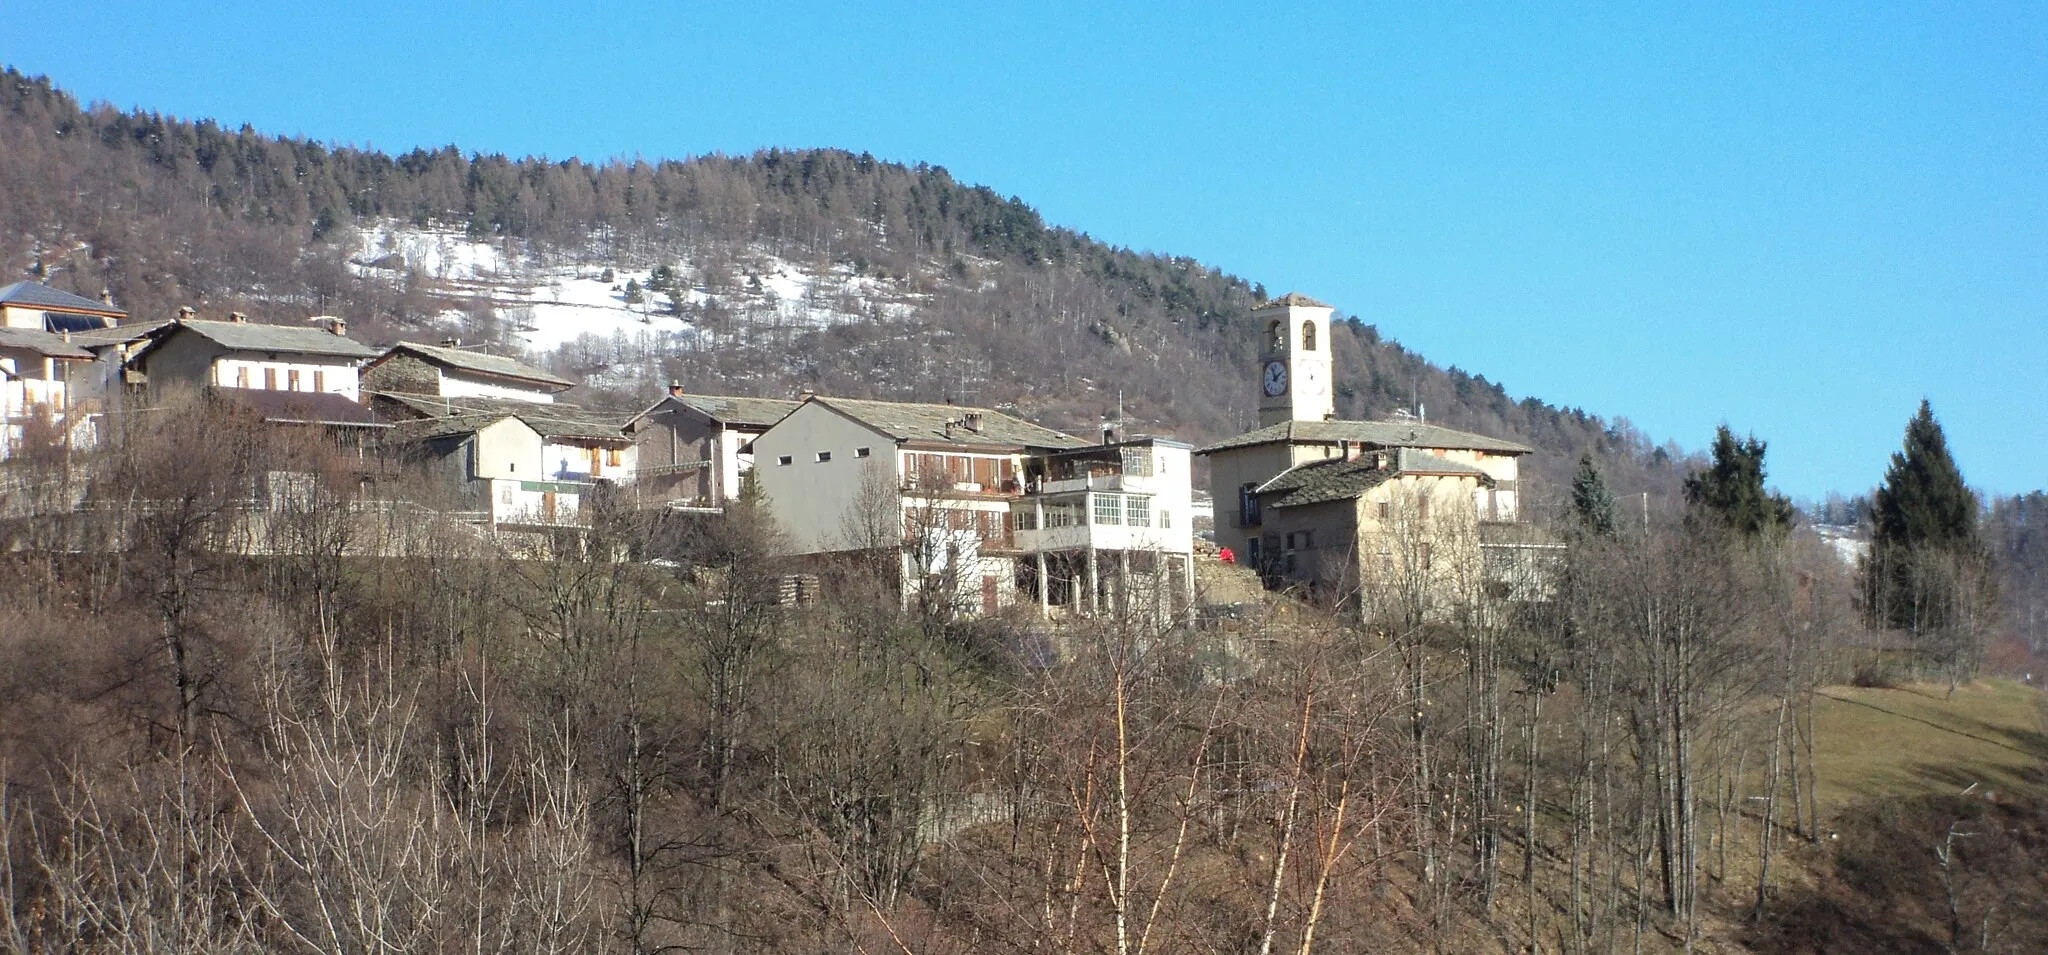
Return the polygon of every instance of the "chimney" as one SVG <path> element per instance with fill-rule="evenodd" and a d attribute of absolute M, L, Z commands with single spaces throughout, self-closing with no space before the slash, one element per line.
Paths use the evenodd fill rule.
<path fill-rule="evenodd" d="M 1340 460 L 1348 461 L 1352 459 L 1353 455 L 1353 447 L 1351 442 L 1347 439 L 1340 439 L 1339 444 Z"/>
<path fill-rule="evenodd" d="M 807 402 L 816 397 L 816 393 L 811 389 L 807 387 L 800 390 L 797 396 L 797 400 L 801 402 Z"/>
<path fill-rule="evenodd" d="M 178 309 L 178 321 L 182 322 L 193 320 L 196 315 L 195 309 L 189 306 L 183 306 Z"/>
<path fill-rule="evenodd" d="M 245 313 L 237 311 L 229 312 L 228 320 L 233 323 L 240 324 L 246 324 L 248 320 Z"/>
<path fill-rule="evenodd" d="M 460 339 L 451 337 L 441 340 L 439 344 L 443 347 L 450 348 L 460 348 Z"/>
<path fill-rule="evenodd" d="M 979 410 L 964 413 L 962 423 L 967 430 L 978 433 L 982 432 L 984 423 L 983 415 Z"/>
<path fill-rule="evenodd" d="M 99 298 L 102 304 L 112 307 L 114 303 L 110 288 L 103 288 Z"/>
<path fill-rule="evenodd" d="M 1383 449 L 1375 452 L 1374 457 L 1375 467 L 1379 469 L 1385 469 L 1389 467 L 1390 459 L 1387 451 Z"/>
<path fill-rule="evenodd" d="M 1105 445 L 1115 443 L 1117 439 L 1117 432 L 1116 427 L 1112 422 L 1104 421 L 1101 428 L 1102 439 L 1101 443 Z"/>
<path fill-rule="evenodd" d="M 668 383 L 667 390 L 667 394 L 672 397 L 681 398 L 685 393 L 682 384 L 677 380 L 672 380 Z"/>
<path fill-rule="evenodd" d="M 329 330 L 332 334 L 337 336 L 346 337 L 347 331 L 347 320 L 337 317 L 331 320 L 329 324 Z"/>

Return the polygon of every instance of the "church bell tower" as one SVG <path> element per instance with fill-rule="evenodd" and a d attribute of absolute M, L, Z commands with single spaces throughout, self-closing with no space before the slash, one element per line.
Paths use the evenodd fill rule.
<path fill-rule="evenodd" d="M 1260 390 L 1259 423 L 1262 428 L 1289 421 L 1322 421 L 1334 416 L 1333 368 L 1328 330 L 1333 308 L 1306 296 L 1291 292 L 1256 306 L 1251 315 L 1262 336 L 1257 372 Z"/>

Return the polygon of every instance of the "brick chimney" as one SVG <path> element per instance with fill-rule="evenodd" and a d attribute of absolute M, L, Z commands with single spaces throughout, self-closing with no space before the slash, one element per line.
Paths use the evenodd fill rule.
<path fill-rule="evenodd" d="M 337 336 L 346 337 L 347 331 L 347 323 L 345 319 L 338 317 L 334 317 L 329 323 L 328 329 L 332 334 Z"/>
<path fill-rule="evenodd" d="M 241 324 L 247 324 L 248 320 L 245 313 L 237 311 L 229 312 L 228 320 L 232 323 Z"/>
<path fill-rule="evenodd" d="M 177 320 L 181 322 L 193 320 L 196 315 L 196 310 L 189 306 L 181 306 L 178 310 L 177 314 L 178 316 Z"/>
<path fill-rule="evenodd" d="M 983 431 L 984 420 L 982 412 L 977 411 L 964 412 L 961 424 L 968 430 L 979 434 Z"/>
<path fill-rule="evenodd" d="M 685 391 L 679 380 L 671 380 L 667 386 L 667 394 L 672 397 L 679 398 L 685 396 Z"/>

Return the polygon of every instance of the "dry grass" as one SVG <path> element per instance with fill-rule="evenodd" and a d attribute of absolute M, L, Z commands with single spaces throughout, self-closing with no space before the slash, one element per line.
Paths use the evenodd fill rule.
<path fill-rule="evenodd" d="M 1984 680 L 1958 689 L 1950 699 L 1947 684 L 1921 684 L 1890 688 L 1828 687 L 1816 710 L 1819 795 L 1825 812 L 1874 797 L 1958 793 L 1970 787 L 2042 790 L 2048 782 L 2048 725 L 2043 722 L 2048 693 L 2010 680 Z"/>

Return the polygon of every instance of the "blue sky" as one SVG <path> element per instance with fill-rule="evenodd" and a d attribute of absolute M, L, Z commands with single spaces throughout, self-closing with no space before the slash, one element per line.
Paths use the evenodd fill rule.
<path fill-rule="evenodd" d="M 1299 289 L 1355 314 L 1437 362 L 1481 373 L 1522 395 L 1629 419 L 1655 438 L 1703 448 L 1718 423 L 1767 439 L 1772 482 L 1799 498 L 1874 486 L 1920 398 L 1931 398 L 1969 480 L 2001 494 L 2048 484 L 2048 4 L 1699 5 L 1710 9 L 1492 4 L 1111 5 L 822 3 L 209 3 L 9 0 L 0 12 L 0 57 L 84 98 L 390 150 L 443 144 L 516 154 L 665 157 L 828 145 L 934 164 L 1032 203 L 1051 221 L 1129 247 L 1191 256 L 1279 290 Z"/>

